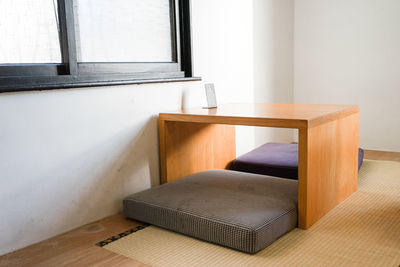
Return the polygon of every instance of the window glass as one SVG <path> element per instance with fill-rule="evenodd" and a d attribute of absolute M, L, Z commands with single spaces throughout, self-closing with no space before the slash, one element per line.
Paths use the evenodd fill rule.
<path fill-rule="evenodd" d="M 61 56 L 59 38 L 59 33 L 57 19 L 57 0 L 0 0 L 0 64 L 42 63 L 61 63 Z"/>
<path fill-rule="evenodd" d="M 169 0 L 75 0 L 74 6 L 76 15 L 75 20 L 77 32 L 77 40 L 78 62 L 172 62 L 172 47 L 171 28 L 170 5 Z"/>

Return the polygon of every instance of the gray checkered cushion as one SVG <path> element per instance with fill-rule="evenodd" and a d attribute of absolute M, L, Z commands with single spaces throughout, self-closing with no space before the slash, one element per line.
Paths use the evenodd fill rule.
<path fill-rule="evenodd" d="M 124 200 L 124 213 L 126 217 L 148 223 L 197 238 L 214 243 L 249 253 L 255 253 L 269 245 L 281 236 L 297 226 L 297 181 L 241 172 L 222 170 L 209 170 L 185 177 L 177 181 L 158 186 L 148 190 L 131 195 Z"/>

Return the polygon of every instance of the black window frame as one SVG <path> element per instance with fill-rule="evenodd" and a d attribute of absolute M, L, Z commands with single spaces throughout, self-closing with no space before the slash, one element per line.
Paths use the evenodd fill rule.
<path fill-rule="evenodd" d="M 193 77 L 191 35 L 191 5 L 190 0 L 178 0 L 178 7 L 175 6 L 175 0 L 170 0 L 170 5 L 172 52 L 172 62 L 108 62 L 102 63 L 78 62 L 76 46 L 73 0 L 57 0 L 60 32 L 60 43 L 62 63 L 58 64 L 0 64 L 0 92 L 8 92 L 83 87 L 149 83 L 183 81 L 201 80 L 201 77 Z M 178 43 L 177 32 L 179 32 L 179 43 L 180 53 L 178 53 Z M 175 14 L 176 9 L 179 15 Z"/>

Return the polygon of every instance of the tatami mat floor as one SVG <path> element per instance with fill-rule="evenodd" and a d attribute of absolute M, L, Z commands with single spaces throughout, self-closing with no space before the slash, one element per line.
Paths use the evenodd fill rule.
<path fill-rule="evenodd" d="M 295 229 L 276 241 L 270 246 L 254 255 L 250 255 L 212 244 L 152 226 L 106 245 L 105 248 L 113 252 L 130 257 L 153 266 L 165 267 L 196 266 L 315 266 L 399 266 L 400 259 L 400 163 L 394 162 L 365 160 L 360 171 L 358 190 L 307 230 Z"/>

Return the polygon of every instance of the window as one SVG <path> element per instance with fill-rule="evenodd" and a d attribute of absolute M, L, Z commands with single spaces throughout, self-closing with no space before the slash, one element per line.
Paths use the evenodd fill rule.
<path fill-rule="evenodd" d="M 190 0 L 24 0 L 0 0 L 0 62 L 0 92 L 43 89 L 153 82 L 184 80 L 199 80 L 192 77 L 190 23 Z"/>
<path fill-rule="evenodd" d="M 174 60 L 172 52 L 175 48 L 174 46 L 175 34 L 171 29 L 175 22 L 171 20 L 171 14 L 170 10 L 173 9 L 173 2 L 166 0 L 98 0 L 94 1 L 78 1 L 75 10 L 78 31 L 77 36 L 79 49 L 78 58 L 78 62 L 170 62 Z"/>

